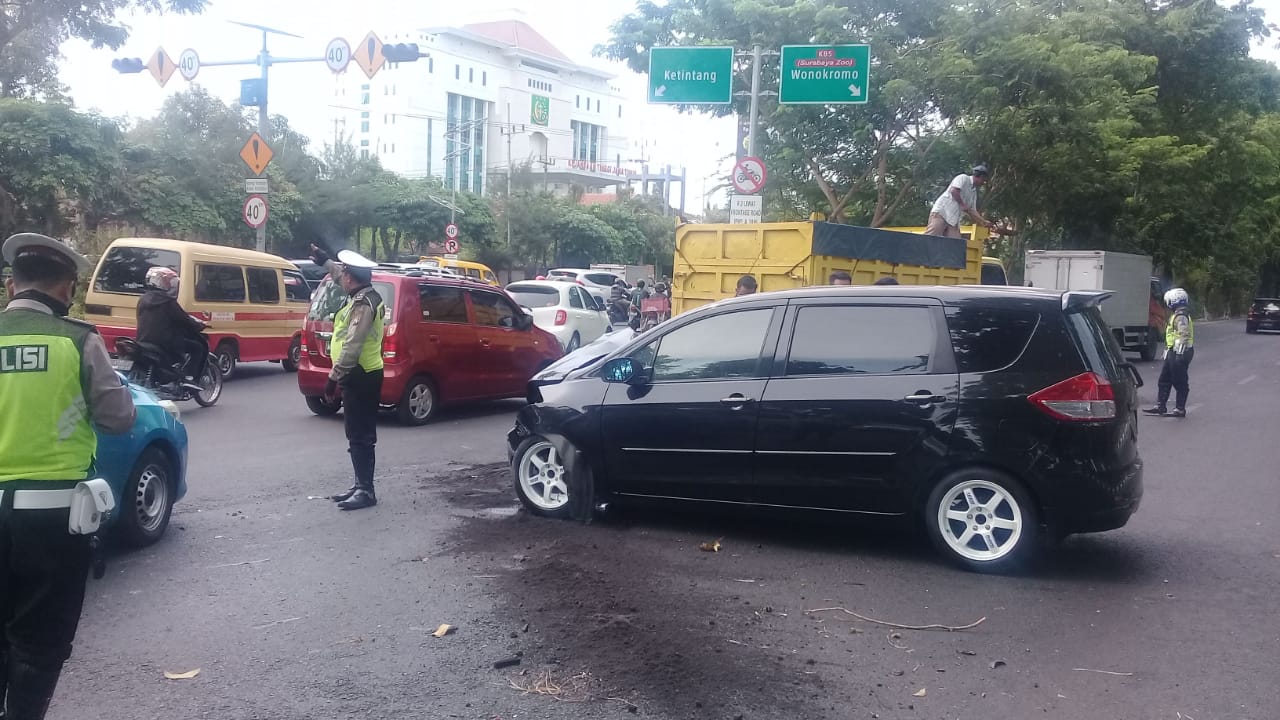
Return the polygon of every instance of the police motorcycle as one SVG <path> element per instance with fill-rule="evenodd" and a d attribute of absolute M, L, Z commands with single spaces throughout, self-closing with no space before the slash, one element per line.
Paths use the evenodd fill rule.
<path fill-rule="evenodd" d="M 194 400 L 202 407 L 214 406 L 221 394 L 223 385 L 222 372 L 214 355 L 209 353 L 200 377 L 193 382 L 183 372 L 188 357 L 184 356 L 181 362 L 173 363 L 160 347 L 123 337 L 116 340 L 115 347 L 117 356 L 128 363 L 125 373 L 129 382 L 147 389 L 163 400 L 179 401 Z"/>

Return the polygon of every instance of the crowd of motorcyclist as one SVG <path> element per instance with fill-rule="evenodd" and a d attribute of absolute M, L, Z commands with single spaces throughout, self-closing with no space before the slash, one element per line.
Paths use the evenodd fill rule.
<path fill-rule="evenodd" d="M 671 294 L 669 281 L 664 280 L 656 282 L 651 286 L 642 279 L 637 281 L 632 288 L 623 279 L 617 278 L 611 287 L 608 308 L 608 314 L 611 323 L 625 324 L 638 331 L 648 325 L 655 324 L 670 317 L 670 304 Z M 666 301 L 655 303 L 658 308 L 646 311 L 645 300 Z"/>

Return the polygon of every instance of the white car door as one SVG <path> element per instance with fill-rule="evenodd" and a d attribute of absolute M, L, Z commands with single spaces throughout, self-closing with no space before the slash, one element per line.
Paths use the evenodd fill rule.
<path fill-rule="evenodd" d="M 604 327 L 600 320 L 600 314 L 595 308 L 594 300 L 581 288 L 574 286 L 569 288 L 570 294 L 570 312 L 574 318 L 575 327 L 584 345 L 593 341 L 604 333 Z"/>

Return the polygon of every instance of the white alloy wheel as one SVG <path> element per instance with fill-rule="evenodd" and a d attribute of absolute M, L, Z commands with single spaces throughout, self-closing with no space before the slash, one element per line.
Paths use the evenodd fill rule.
<path fill-rule="evenodd" d="M 937 506 L 937 529 L 949 550 L 966 560 L 982 563 L 1000 560 L 1016 549 L 1026 530 L 1027 516 L 1014 494 L 1000 485 L 986 480 L 973 479 L 963 481 L 948 489 Z"/>
<path fill-rule="evenodd" d="M 566 472 L 561 455 L 554 445 L 547 441 L 541 440 L 528 446 L 520 456 L 517 469 L 519 486 L 522 496 L 537 510 L 547 513 L 559 511 L 567 505 L 569 500 Z"/>

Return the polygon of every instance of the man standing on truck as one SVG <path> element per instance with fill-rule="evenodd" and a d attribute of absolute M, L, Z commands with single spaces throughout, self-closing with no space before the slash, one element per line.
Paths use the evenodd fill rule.
<path fill-rule="evenodd" d="M 972 169 L 970 174 L 957 175 L 946 190 L 938 197 L 931 209 L 925 234 L 945 237 L 962 238 L 960 227 L 963 216 L 968 216 L 974 223 L 991 230 L 996 226 L 977 211 L 977 189 L 984 185 L 991 171 L 986 164 L 979 164 Z"/>
<path fill-rule="evenodd" d="M 754 276 L 750 275 L 743 275 L 737 282 L 735 288 L 735 297 L 739 297 L 756 293 L 758 288 L 757 282 Z"/>
<path fill-rule="evenodd" d="M 1166 331 L 1167 352 L 1158 383 L 1157 405 L 1143 411 L 1148 414 L 1162 416 L 1168 414 L 1167 403 L 1172 390 L 1176 390 L 1176 404 L 1171 416 L 1181 418 L 1186 416 L 1186 404 L 1189 391 L 1188 369 L 1194 355 L 1194 328 L 1189 313 L 1189 298 L 1185 289 L 1175 288 L 1165 293 L 1164 300 L 1173 313 L 1169 319 Z"/>

